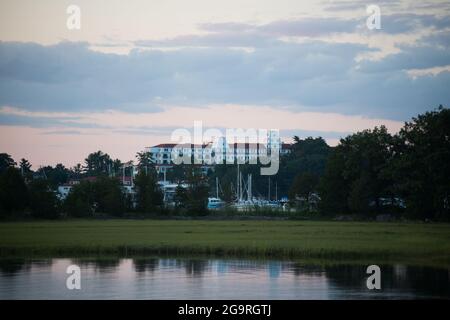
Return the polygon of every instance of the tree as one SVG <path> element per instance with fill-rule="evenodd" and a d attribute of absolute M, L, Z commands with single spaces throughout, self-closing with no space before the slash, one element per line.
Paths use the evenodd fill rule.
<path fill-rule="evenodd" d="M 146 172 L 144 171 L 139 172 L 135 179 L 136 196 L 137 206 L 137 210 L 143 213 L 154 213 L 160 210 L 163 203 L 163 194 L 158 185 L 157 180 L 156 173 L 153 168 L 152 170 Z"/>
<path fill-rule="evenodd" d="M 188 200 L 188 193 L 187 189 L 179 185 L 176 187 L 174 199 L 176 209 L 177 208 L 181 208 L 186 209 L 186 207 Z"/>
<path fill-rule="evenodd" d="M 12 159 L 10 155 L 6 153 L 0 153 L 0 174 L 6 171 L 7 168 L 14 167 L 16 164 L 16 162 Z"/>
<path fill-rule="evenodd" d="M 306 173 L 311 173 L 317 177 L 321 177 L 325 170 L 326 165 L 331 149 L 327 144 L 324 139 L 320 137 L 316 138 L 309 137 L 303 140 L 294 135 L 294 143 L 291 148 L 291 153 L 281 159 L 279 172 L 273 180 L 278 182 L 279 193 L 282 195 L 287 195 L 295 177 L 299 174 Z M 262 184 L 263 188 L 267 184 Z"/>
<path fill-rule="evenodd" d="M 112 163 L 112 172 L 111 172 L 113 176 L 120 176 L 122 173 L 123 168 L 124 164 L 121 160 L 117 159 L 115 159 Z"/>
<path fill-rule="evenodd" d="M 23 213 L 29 202 L 28 191 L 23 178 L 20 172 L 17 168 L 12 167 L 8 167 L 0 176 L 0 211 L 4 217 L 12 213 Z"/>
<path fill-rule="evenodd" d="M 116 217 L 122 216 L 125 210 L 125 198 L 120 182 L 117 178 L 101 177 L 92 183 L 95 205 L 96 205 L 95 209 L 97 212 L 110 214 Z"/>
<path fill-rule="evenodd" d="M 32 172 L 31 167 L 32 167 L 28 160 L 22 158 L 19 165 L 21 172 L 22 176 L 27 180 L 31 180 L 32 178 Z"/>
<path fill-rule="evenodd" d="M 377 213 L 383 210 L 382 198 L 393 198 L 391 187 L 393 183 L 392 177 L 388 174 L 392 165 L 395 152 L 395 138 L 390 135 L 385 127 L 381 126 L 370 130 L 365 130 L 348 136 L 340 141 L 339 145 L 335 149 L 327 164 L 328 168 L 322 180 L 321 195 L 323 203 L 321 207 L 337 211 L 348 211 L 359 214 Z M 348 205 L 338 205 L 339 200 Z M 340 195 L 337 199 L 335 195 Z"/>
<path fill-rule="evenodd" d="M 64 206 L 69 216 L 74 217 L 89 217 L 94 215 L 96 206 L 95 203 L 94 185 L 89 181 L 81 181 L 78 185 L 73 186 L 66 199 L 64 202 Z"/>
<path fill-rule="evenodd" d="M 23 158 L 22 158 L 20 162 L 19 166 L 23 174 L 31 172 L 31 165 L 28 160 L 27 160 Z"/>
<path fill-rule="evenodd" d="M 221 192 L 219 198 L 225 202 L 229 204 L 236 198 L 236 195 L 233 184 L 231 181 L 221 181 L 220 184 L 220 190 Z"/>
<path fill-rule="evenodd" d="M 399 183 L 397 183 L 397 191 L 405 198 L 407 212 L 410 216 L 420 218 L 450 220 L 450 135 L 450 109 L 440 106 L 437 110 L 420 115 L 404 125 L 399 134 L 400 143 L 397 151 L 394 172 L 394 176 Z"/>
<path fill-rule="evenodd" d="M 88 156 L 85 160 L 85 165 L 84 169 L 89 176 L 108 175 L 113 168 L 113 162 L 109 155 L 101 151 L 97 151 L 88 155 Z"/>
<path fill-rule="evenodd" d="M 146 151 L 142 151 L 137 153 L 136 157 L 138 160 L 138 168 L 139 170 L 148 171 L 149 168 L 153 166 L 152 155 L 151 153 Z"/>
<path fill-rule="evenodd" d="M 292 185 L 289 192 L 289 197 L 291 201 L 296 202 L 300 201 L 307 205 L 307 209 L 309 210 L 311 206 L 311 196 L 316 190 L 318 183 L 318 179 L 316 175 L 307 172 L 305 173 L 301 173 L 296 176 Z"/>
<path fill-rule="evenodd" d="M 80 179 L 82 177 L 83 169 L 80 163 L 78 163 L 78 164 L 71 168 L 70 171 L 70 178 L 75 179 Z"/>
<path fill-rule="evenodd" d="M 345 159 L 340 150 L 335 148 L 332 152 L 327 162 L 325 172 L 319 183 L 318 189 L 321 200 L 319 206 L 321 213 L 325 215 L 344 214 L 349 213 L 348 203 L 347 200 L 349 193 L 349 183 L 342 174 L 345 169 Z"/>
<path fill-rule="evenodd" d="M 216 184 L 217 178 L 219 183 L 219 198 L 227 203 L 233 202 L 236 198 L 237 165 L 222 164 L 215 165 L 215 170 L 208 173 L 209 185 L 209 189 L 214 191 L 213 193 L 215 197 L 216 191 Z M 243 175 L 248 173 L 244 165 L 240 165 L 240 172 L 243 172 Z M 254 181 L 254 185 L 253 189 L 256 190 L 259 185 L 258 181 Z M 186 175 L 187 177 L 188 170 L 186 170 Z"/>
<path fill-rule="evenodd" d="M 52 187 L 48 180 L 42 179 L 36 179 L 31 181 L 29 185 L 30 204 L 31 214 L 34 218 L 54 219 L 59 217 L 59 204 L 58 199 L 55 193 L 52 189 Z"/>
<path fill-rule="evenodd" d="M 125 203 L 125 197 L 121 188 L 120 182 L 117 178 L 99 177 L 94 182 L 86 181 L 82 181 L 73 187 L 65 201 L 65 207 L 69 215 L 75 217 L 87 217 L 92 216 L 96 213 L 108 214 L 114 216 L 122 216 L 126 208 Z"/>
<path fill-rule="evenodd" d="M 187 191 L 187 197 L 186 201 L 183 205 L 184 208 L 186 208 L 188 214 L 193 215 L 206 215 L 208 212 L 207 207 L 208 201 L 209 189 L 207 181 L 207 178 L 202 175 L 200 171 L 195 168 L 191 168 L 187 174 L 187 182 L 188 186 Z"/>
<path fill-rule="evenodd" d="M 57 164 L 55 167 L 49 166 L 40 167 L 37 171 L 38 174 L 40 178 L 47 179 L 49 182 L 52 188 L 55 189 L 60 185 L 65 183 L 68 181 L 71 174 L 71 171 L 68 169 L 62 164 Z"/>
<path fill-rule="evenodd" d="M 166 178 L 169 182 L 170 181 L 177 183 L 181 183 L 186 181 L 187 172 L 189 169 L 189 165 L 179 164 L 174 166 L 169 170 L 168 170 L 166 174 Z"/>
<path fill-rule="evenodd" d="M 371 192 L 370 187 L 370 182 L 367 174 L 362 173 L 360 177 L 353 181 L 350 186 L 350 190 L 347 201 L 348 203 L 348 207 L 351 212 L 358 213 L 366 213 L 370 211 Z"/>

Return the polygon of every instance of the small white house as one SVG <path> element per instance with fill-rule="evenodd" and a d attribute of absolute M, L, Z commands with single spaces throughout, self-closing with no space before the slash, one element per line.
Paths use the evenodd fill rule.
<path fill-rule="evenodd" d="M 58 186 L 57 193 L 58 191 L 57 195 L 60 200 L 65 200 L 67 197 L 69 193 L 73 186 L 74 185 L 70 185 L 66 184 L 64 185 L 62 185 Z"/>

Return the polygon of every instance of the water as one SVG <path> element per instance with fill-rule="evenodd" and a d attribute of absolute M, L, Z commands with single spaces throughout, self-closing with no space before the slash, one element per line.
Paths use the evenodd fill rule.
<path fill-rule="evenodd" d="M 385 299 L 450 298 L 450 269 L 444 269 L 399 265 L 381 265 L 381 289 L 380 291 L 368 290 L 366 286 L 366 266 L 357 265 L 319 266 L 280 261 L 225 260 L 217 259 L 180 259 L 158 258 L 136 259 L 117 259 L 86 260 L 74 259 L 22 260 L 0 260 L 0 299 Z M 66 289 L 67 267 L 73 263 L 81 267 L 81 290 L 70 290 Z"/>

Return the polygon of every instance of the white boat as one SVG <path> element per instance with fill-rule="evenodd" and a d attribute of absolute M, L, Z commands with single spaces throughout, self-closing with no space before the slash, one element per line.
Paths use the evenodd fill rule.
<path fill-rule="evenodd" d="M 211 197 L 209 198 L 208 199 L 208 203 L 207 208 L 210 209 L 219 209 L 223 207 L 224 205 L 224 203 L 221 199 L 217 198 Z"/>

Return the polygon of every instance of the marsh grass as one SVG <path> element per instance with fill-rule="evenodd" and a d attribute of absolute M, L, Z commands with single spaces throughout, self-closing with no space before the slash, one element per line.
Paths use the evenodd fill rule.
<path fill-rule="evenodd" d="M 450 224 L 351 222 L 309 221 L 219 221 L 197 220 L 68 220 L 62 221 L 19 222 L 0 223 L 0 257 L 23 256 L 59 256 L 112 255 L 121 256 L 152 255 L 176 255 L 234 257 L 271 258 L 296 260 L 303 259 L 311 259 L 335 261 L 368 261 L 399 262 L 429 265 L 450 265 Z"/>

